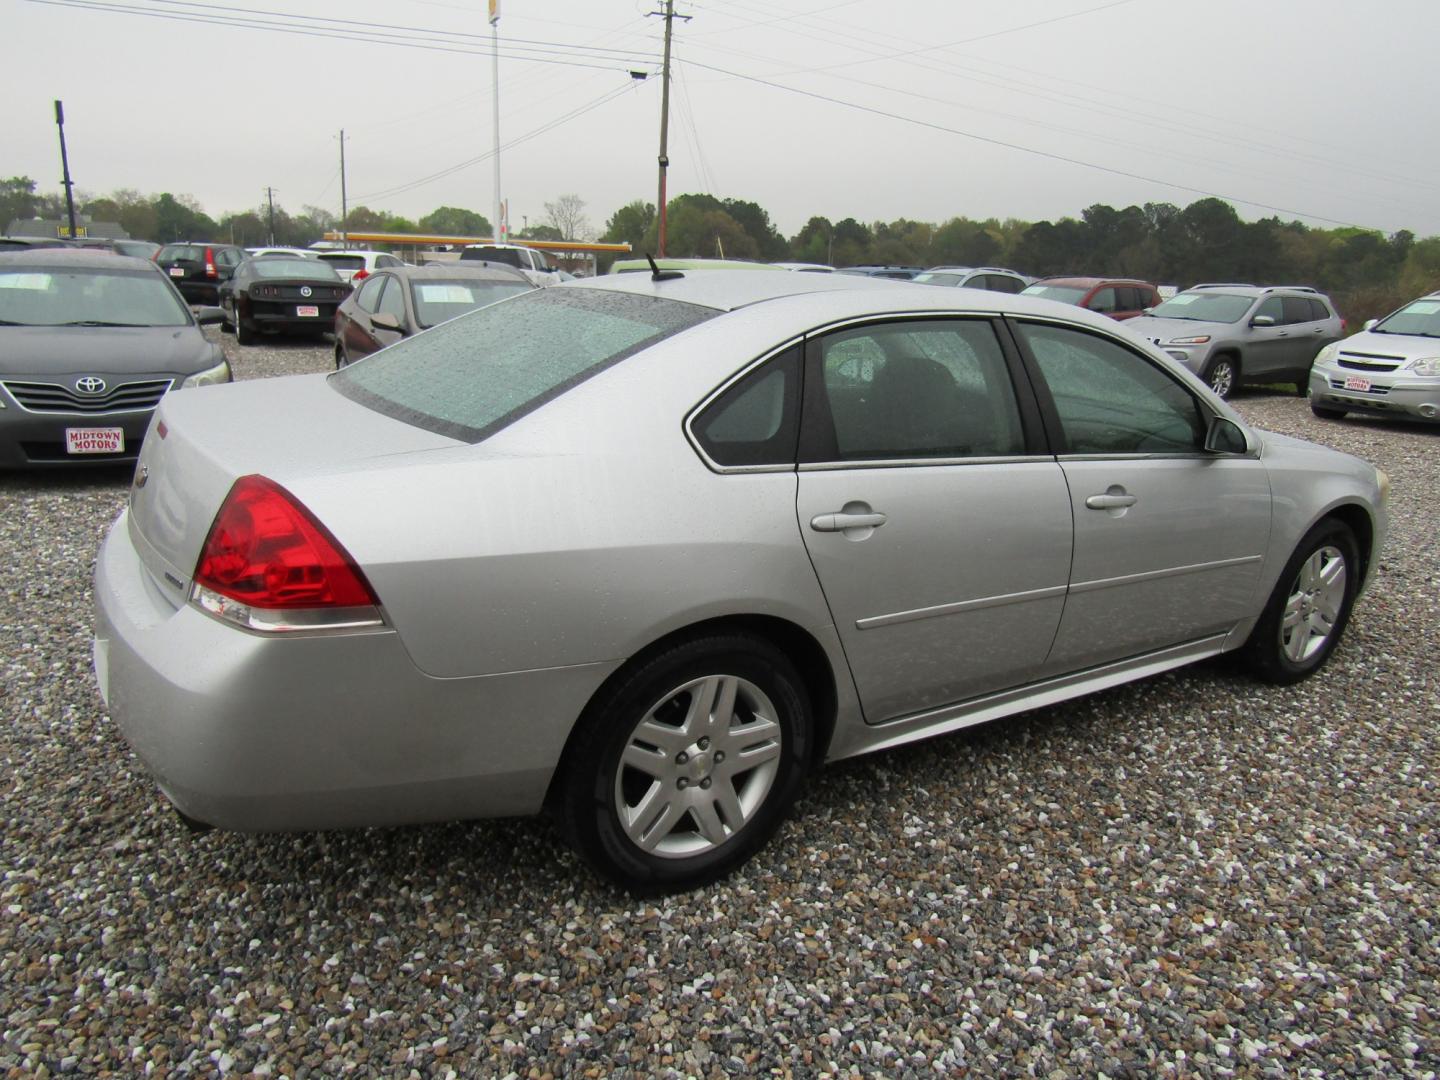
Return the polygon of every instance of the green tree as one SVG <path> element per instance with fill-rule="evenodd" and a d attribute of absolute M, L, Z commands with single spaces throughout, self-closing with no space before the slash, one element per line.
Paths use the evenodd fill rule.
<path fill-rule="evenodd" d="M 418 223 L 421 232 L 438 235 L 490 238 L 493 234 L 493 228 L 488 218 L 472 210 L 448 206 L 442 206 L 421 218 Z"/>
<path fill-rule="evenodd" d="M 191 239 L 207 239 L 215 237 L 219 232 L 219 225 L 205 213 L 191 196 L 186 195 L 176 196 L 167 192 L 158 196 L 154 201 L 156 239 L 162 242 Z"/>
<path fill-rule="evenodd" d="M 791 255 L 795 261 L 828 264 L 832 262 L 831 242 L 835 227 L 827 218 L 813 215 L 790 241 Z"/>
<path fill-rule="evenodd" d="M 349 209 L 344 226 L 347 231 L 372 232 L 384 230 L 385 218 L 383 214 L 362 205 Z"/>
<path fill-rule="evenodd" d="M 538 224 L 528 228 L 525 233 L 524 238 L 533 240 L 550 241 L 563 241 L 571 238 L 564 235 L 560 229 L 548 224 Z"/>
<path fill-rule="evenodd" d="M 957 216 L 942 225 L 935 232 L 932 248 L 934 264 L 970 266 L 994 265 L 998 260 L 1002 247 L 1002 240 L 986 228 L 985 224 Z"/>
<path fill-rule="evenodd" d="M 36 216 L 36 181 L 26 176 L 15 176 L 0 182 L 0 230 L 7 228 L 11 222 L 20 219 L 29 219 Z"/>
<path fill-rule="evenodd" d="M 654 204 L 637 199 L 616 210 L 607 221 L 600 240 L 607 243 L 629 242 L 633 252 L 638 253 L 642 250 L 646 235 L 654 226 L 656 215 Z"/>

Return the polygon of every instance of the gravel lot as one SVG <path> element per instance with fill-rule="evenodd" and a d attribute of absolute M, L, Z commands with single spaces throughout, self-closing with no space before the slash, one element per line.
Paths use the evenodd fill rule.
<path fill-rule="evenodd" d="M 1344 448 L 1379 464 L 1393 476 L 1392 533 L 1379 573 L 1326 672 L 1297 688 L 1264 688 L 1216 662 L 944 739 L 833 767 L 812 782 L 795 818 L 743 873 L 715 887 L 660 903 L 637 903 L 597 885 L 540 820 L 312 835 L 187 834 L 107 720 L 90 672 L 91 578 L 95 546 L 124 500 L 129 474 L 0 476 L 5 817 L 0 949 L 0 1074 L 377 1076 L 1072 1075 L 1434 1075 L 1440 1068 L 1440 850 L 1436 837 L 1440 651 L 1440 430 L 1358 421 L 1319 423 L 1300 398 L 1254 393 L 1236 403 L 1257 424 Z M 224 338 L 240 378 L 329 368 L 329 346 L 271 345 L 241 350 Z"/>

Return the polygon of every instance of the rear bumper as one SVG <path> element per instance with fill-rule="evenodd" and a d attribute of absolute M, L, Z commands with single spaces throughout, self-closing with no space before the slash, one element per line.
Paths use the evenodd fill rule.
<path fill-rule="evenodd" d="M 102 694 L 120 731 L 175 806 L 197 821 L 235 830 L 268 831 L 399 824 L 538 812 L 567 737 L 586 702 L 617 663 L 450 679 L 432 678 L 414 666 L 395 631 L 309 635 L 256 635 L 230 627 L 180 601 L 144 569 L 130 538 L 127 515 L 122 513 L 100 549 L 96 574 L 95 670 Z"/>
<path fill-rule="evenodd" d="M 296 313 L 300 303 L 294 302 L 285 303 L 257 302 L 252 301 L 241 306 L 241 316 L 252 326 L 258 329 L 280 332 L 324 334 L 333 331 L 338 302 L 310 304 L 319 310 L 316 316 L 301 316 Z"/>
<path fill-rule="evenodd" d="M 1325 408 L 1342 409 L 1370 415 L 1397 417 L 1440 423 L 1440 380 L 1396 377 L 1388 375 L 1368 376 L 1371 386 L 1369 391 L 1349 390 L 1344 387 L 1346 376 L 1354 373 L 1338 368 L 1323 368 L 1317 365 L 1310 373 L 1309 394 L 1312 404 Z"/>

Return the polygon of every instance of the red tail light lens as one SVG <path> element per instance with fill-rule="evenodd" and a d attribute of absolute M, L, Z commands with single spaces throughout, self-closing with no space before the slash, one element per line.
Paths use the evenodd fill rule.
<path fill-rule="evenodd" d="M 327 529 L 284 488 L 263 476 L 251 475 L 237 480 L 218 512 L 200 554 L 192 585 L 192 600 L 214 615 L 256 630 L 288 630 L 382 625 L 376 596 L 359 568 Z"/>
<path fill-rule="evenodd" d="M 213 252 L 213 250 L 208 247 L 205 252 L 206 274 L 207 277 L 214 278 L 218 276 Z"/>
<path fill-rule="evenodd" d="M 362 281 L 369 276 L 369 271 L 363 268 L 362 268 L 355 271 L 352 277 L 352 282 Z"/>

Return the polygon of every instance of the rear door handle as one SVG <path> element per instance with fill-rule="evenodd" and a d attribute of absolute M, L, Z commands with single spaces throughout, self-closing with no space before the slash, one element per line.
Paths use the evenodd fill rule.
<path fill-rule="evenodd" d="M 886 515 L 880 512 L 856 513 L 844 511 L 817 515 L 809 522 L 813 530 L 821 532 L 836 532 L 850 529 L 877 528 L 885 523 L 887 519 Z"/>
<path fill-rule="evenodd" d="M 1134 505 L 1137 501 L 1137 496 L 1129 494 L 1108 493 L 1089 496 L 1086 500 L 1086 506 L 1091 509 L 1098 510 L 1105 510 L 1126 508 Z"/>

